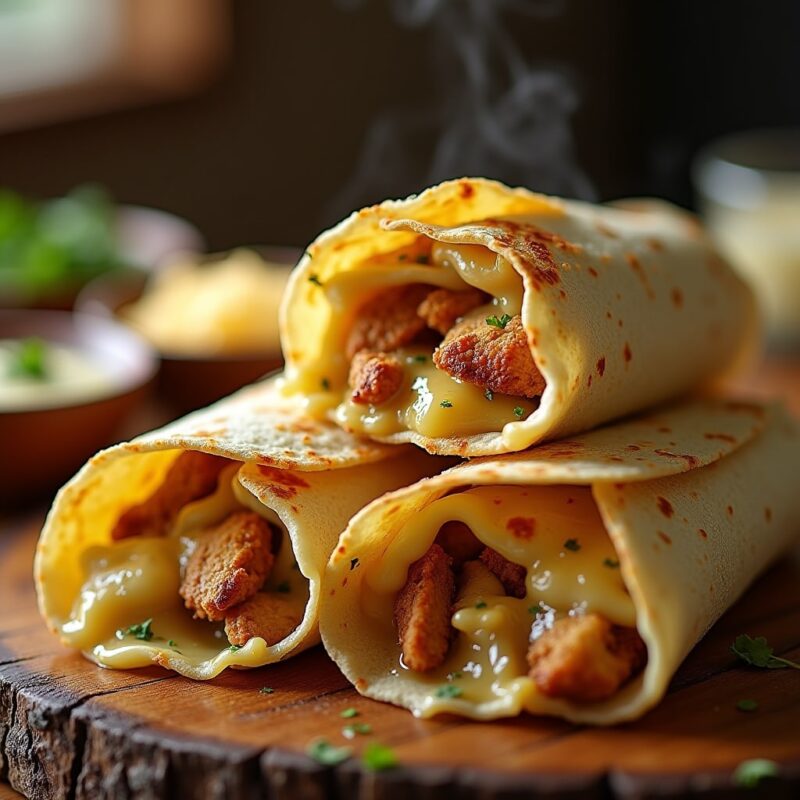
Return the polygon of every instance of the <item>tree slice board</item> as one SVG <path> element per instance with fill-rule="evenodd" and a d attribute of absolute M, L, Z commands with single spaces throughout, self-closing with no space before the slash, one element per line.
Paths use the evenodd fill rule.
<path fill-rule="evenodd" d="M 0 777 L 25 797 L 85 800 L 104 798 L 350 798 L 385 800 L 438 797 L 481 798 L 563 797 L 634 798 L 727 795 L 733 788 L 731 773 L 742 760 L 758 757 L 778 761 L 781 773 L 754 794 L 771 797 L 800 797 L 800 673 L 794 670 L 759 670 L 739 664 L 729 649 L 734 636 L 743 632 L 767 637 L 778 653 L 800 661 L 800 549 L 766 574 L 711 631 L 681 667 L 663 704 L 637 723 L 596 730 L 533 717 L 480 724 L 452 717 L 428 721 L 416 720 L 406 711 L 359 697 L 320 647 L 283 664 L 252 671 L 228 672 L 210 683 L 194 683 L 157 668 L 134 671 L 102 670 L 60 645 L 39 620 L 31 580 L 32 554 L 42 517 L 0 523 Z M 336 745 L 351 745 L 357 755 L 367 742 L 377 740 L 393 748 L 401 766 L 382 772 L 368 772 L 356 757 L 335 768 L 322 767 L 305 755 L 308 744 L 320 735 Z M 342 736 L 342 709 L 354 707 L 374 732 L 349 743 Z M 747 714 L 736 709 L 738 699 L 756 699 L 759 709 Z"/>

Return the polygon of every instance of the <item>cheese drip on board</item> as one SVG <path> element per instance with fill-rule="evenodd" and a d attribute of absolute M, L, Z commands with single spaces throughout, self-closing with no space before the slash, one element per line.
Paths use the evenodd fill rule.
<path fill-rule="evenodd" d="M 477 288 L 491 296 L 488 303 L 472 312 L 477 317 L 512 317 L 521 313 L 523 297 L 522 279 L 507 260 L 481 245 L 432 243 L 422 238 L 412 247 L 376 257 L 359 269 L 341 273 L 319 287 L 330 305 L 332 323 L 317 360 L 284 385 L 284 392 L 303 394 L 307 410 L 319 416 L 331 415 L 347 431 L 381 437 L 409 429 L 430 437 L 444 437 L 498 431 L 525 419 L 538 408 L 538 400 L 490 392 L 454 377 L 432 363 L 433 346 L 411 346 L 392 351 L 404 365 L 402 387 L 388 401 L 377 405 L 354 403 L 348 381 L 349 362 L 345 353 L 345 342 L 358 310 L 374 294 L 379 304 L 381 290 L 415 283 L 457 291 Z"/>
<path fill-rule="evenodd" d="M 290 540 L 276 514 L 262 504 L 238 482 L 239 464 L 230 464 L 221 474 L 217 488 L 213 493 L 182 508 L 168 534 L 162 537 L 135 536 L 124 540 L 90 548 L 82 556 L 85 579 L 69 620 L 60 629 L 66 641 L 100 665 L 122 669 L 144 666 L 158 660 L 158 651 L 186 662 L 188 670 L 231 661 L 245 666 L 262 658 L 268 645 L 262 638 L 253 637 L 242 647 L 231 646 L 225 634 L 224 623 L 195 619 L 179 594 L 182 575 L 202 533 L 236 511 L 251 510 L 267 520 L 280 537 L 273 567 L 261 591 L 278 593 L 294 608 L 298 620 L 302 619 L 309 596 L 308 580 L 300 573 L 292 549 Z"/>
<path fill-rule="evenodd" d="M 441 498 L 415 514 L 379 561 L 372 564 L 365 576 L 363 605 L 377 636 L 397 638 L 392 619 L 394 601 L 406 581 L 409 566 L 427 553 L 441 527 L 449 521 L 462 521 L 483 544 L 527 570 L 524 598 L 508 597 L 500 581 L 485 567 L 462 571 L 450 620 L 455 634 L 443 664 L 423 674 L 406 668 L 399 653 L 393 675 L 417 681 L 430 689 L 422 703 L 414 708 L 415 715 L 426 717 L 447 711 L 487 719 L 502 709 L 507 714 L 510 699 L 514 713 L 525 710 L 535 713 L 556 708 L 562 701 L 544 696 L 529 676 L 526 656 L 530 642 L 551 628 L 558 618 L 597 613 L 616 625 L 635 627 L 635 609 L 621 576 L 616 552 L 607 534 L 589 488 L 570 486 L 483 486 Z"/>

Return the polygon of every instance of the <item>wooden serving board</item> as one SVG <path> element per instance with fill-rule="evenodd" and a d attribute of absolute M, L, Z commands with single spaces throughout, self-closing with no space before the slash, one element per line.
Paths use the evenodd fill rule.
<path fill-rule="evenodd" d="M 60 645 L 38 618 L 31 580 L 32 556 L 41 516 L 4 526 L 0 545 L 0 766 L 2 778 L 28 798 L 225 798 L 413 798 L 619 797 L 728 796 L 732 770 L 745 758 L 771 758 L 781 765 L 780 777 L 755 793 L 770 797 L 800 797 L 800 673 L 794 670 L 759 670 L 739 664 L 729 650 L 734 636 L 744 632 L 767 637 L 778 653 L 800 661 L 800 549 L 775 567 L 721 620 L 681 667 L 663 704 L 639 722 L 610 729 L 592 729 L 544 719 L 528 718 L 481 724 L 455 718 L 419 721 L 405 711 L 358 697 L 320 647 L 280 665 L 247 672 L 228 672 L 212 682 L 197 684 L 157 668 L 134 671 L 102 670 Z M 335 768 L 322 767 L 304 754 L 309 743 L 321 735 L 337 746 L 351 744 L 357 754 L 369 740 L 392 746 L 401 764 L 395 769 L 370 773 L 355 757 Z M 374 732 L 348 743 L 342 736 L 341 710 L 353 706 Z M 736 709 L 738 699 L 756 699 L 759 709 L 747 714 Z"/>

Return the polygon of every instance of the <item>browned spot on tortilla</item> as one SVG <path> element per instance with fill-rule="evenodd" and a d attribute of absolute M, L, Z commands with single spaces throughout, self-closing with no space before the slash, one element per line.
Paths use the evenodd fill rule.
<path fill-rule="evenodd" d="M 657 496 L 657 504 L 661 513 L 667 518 L 671 518 L 674 514 L 674 509 L 670 502 L 665 498 L 661 496 Z"/>
<path fill-rule="evenodd" d="M 626 446 L 626 449 L 630 451 L 637 451 L 641 450 L 641 447 L 635 444 L 631 444 Z"/>
<path fill-rule="evenodd" d="M 655 252 L 662 252 L 665 248 L 664 244 L 658 239 L 654 238 L 647 239 L 648 246 Z"/>
<path fill-rule="evenodd" d="M 772 511 L 770 507 L 765 507 L 764 509 L 764 513 L 765 519 L 767 522 L 771 522 L 772 518 Z"/>
<path fill-rule="evenodd" d="M 671 458 L 676 458 L 684 460 L 690 468 L 696 467 L 700 460 L 695 456 L 687 454 L 679 454 L 663 449 L 657 449 L 653 451 L 659 455 Z"/>
<path fill-rule="evenodd" d="M 623 353 L 624 360 L 627 365 L 632 359 L 632 354 L 630 346 L 627 341 L 624 346 Z M 620 327 L 622 321 L 620 319 Z"/>
<path fill-rule="evenodd" d="M 595 224 L 596 229 L 603 235 L 609 238 L 615 239 L 618 238 L 618 234 L 612 229 L 603 223 L 598 221 Z"/>
<path fill-rule="evenodd" d="M 624 463 L 625 459 L 619 456 L 613 455 L 608 457 L 608 461 L 615 462 Z"/>
<path fill-rule="evenodd" d="M 605 357 L 602 357 L 597 361 L 596 368 L 599 376 L 603 376 L 605 369 L 606 360 Z"/>
<path fill-rule="evenodd" d="M 355 688 L 360 692 L 365 691 L 368 687 L 368 681 L 363 678 L 357 678 L 354 684 Z"/>
<path fill-rule="evenodd" d="M 650 299 L 655 299 L 655 294 L 650 284 L 649 279 L 640 261 L 636 255 L 632 253 L 628 253 L 625 257 L 628 263 L 640 281 L 646 293 Z"/>
<path fill-rule="evenodd" d="M 262 464 L 258 464 L 258 470 L 270 483 L 269 487 L 272 493 L 283 499 L 288 499 L 295 496 L 300 488 L 308 488 L 309 484 L 301 477 L 287 470 L 278 469 Z"/>
<path fill-rule="evenodd" d="M 684 300 L 683 292 L 678 288 L 676 287 L 671 290 L 671 300 L 674 306 L 679 309 L 682 308 Z"/>
<path fill-rule="evenodd" d="M 736 443 L 737 439 L 733 436 L 729 434 L 721 433 L 705 433 L 704 438 L 708 440 L 718 440 L 732 443 Z"/>
<path fill-rule="evenodd" d="M 613 318 L 613 317 L 610 311 L 607 311 L 606 313 L 606 317 L 608 320 L 612 320 Z"/>
<path fill-rule="evenodd" d="M 562 288 L 559 292 L 561 299 L 566 299 L 567 295 L 565 291 Z"/>
<path fill-rule="evenodd" d="M 593 267 L 589 266 L 588 269 L 589 274 L 593 276 L 594 277 L 598 277 L 598 273 L 596 269 Z"/>
<path fill-rule="evenodd" d="M 516 538 L 527 540 L 531 539 L 534 535 L 536 522 L 535 518 L 519 517 L 509 518 L 506 524 L 507 530 Z"/>
<path fill-rule="evenodd" d="M 341 555 L 345 554 L 346 553 L 346 549 L 345 546 L 341 545 L 337 548 L 337 552 Z"/>
<path fill-rule="evenodd" d="M 698 534 L 699 534 L 701 538 L 706 539 L 708 538 L 708 534 L 703 528 L 699 528 L 698 530 Z"/>
<path fill-rule="evenodd" d="M 587 383 L 587 387 L 591 387 L 593 378 L 592 374 L 589 374 L 588 377 Z"/>
<path fill-rule="evenodd" d="M 461 181 L 459 184 L 459 194 L 462 199 L 467 199 L 473 196 L 475 191 L 473 186 L 470 182 L 466 181 Z"/>
<path fill-rule="evenodd" d="M 670 427 L 666 426 L 661 426 L 657 428 L 658 432 L 665 433 L 671 433 L 672 429 Z"/>
<path fill-rule="evenodd" d="M 665 532 L 658 530 L 657 534 L 661 540 L 665 542 L 666 544 L 670 545 L 672 544 L 672 540 Z"/>
<path fill-rule="evenodd" d="M 734 512 L 734 510 L 732 506 L 730 505 L 728 505 L 726 509 L 726 511 L 729 516 L 733 516 Z"/>
<path fill-rule="evenodd" d="M 724 405 L 726 409 L 736 412 L 741 412 L 753 414 L 754 416 L 763 417 L 765 412 L 763 407 L 755 404 L 739 401 L 726 401 Z"/>
<path fill-rule="evenodd" d="M 341 584 L 342 588 L 346 587 L 348 581 L 348 577 L 346 576 L 343 580 Z"/>

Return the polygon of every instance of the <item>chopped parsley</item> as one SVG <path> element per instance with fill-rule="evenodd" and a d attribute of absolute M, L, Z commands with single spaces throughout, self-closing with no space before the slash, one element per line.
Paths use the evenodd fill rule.
<path fill-rule="evenodd" d="M 227 649 L 231 652 L 236 652 L 241 649 L 242 649 L 242 645 L 231 644 Z"/>
<path fill-rule="evenodd" d="M 418 363 L 425 363 L 427 360 L 427 356 L 419 354 L 413 356 L 413 360 Z"/>
<path fill-rule="evenodd" d="M 774 649 L 768 645 L 767 640 L 763 637 L 753 638 L 746 634 L 737 636 L 731 648 L 732 652 L 745 662 L 753 666 L 770 669 L 791 668 L 800 669 L 800 664 L 774 655 Z"/>
<path fill-rule="evenodd" d="M 291 589 L 290 585 L 288 581 L 282 581 L 276 586 L 276 590 L 281 593 L 290 593 Z"/>
<path fill-rule="evenodd" d="M 564 543 L 564 548 L 569 551 L 576 552 L 580 550 L 581 546 L 578 540 L 574 538 L 568 538 Z"/>
<path fill-rule="evenodd" d="M 485 393 L 484 391 L 484 396 L 487 400 L 492 401 L 494 397 L 494 394 L 491 389 L 486 389 Z"/>
<path fill-rule="evenodd" d="M 502 329 L 504 329 L 511 320 L 513 318 L 509 315 L 505 313 L 498 318 L 496 315 L 488 316 L 485 321 L 488 325 Z"/>
<path fill-rule="evenodd" d="M 350 569 L 351 571 L 355 569 L 355 568 L 359 566 L 359 559 L 360 558 L 356 557 L 350 560 Z"/>
<path fill-rule="evenodd" d="M 316 274 L 313 274 L 308 277 L 308 281 L 316 286 L 321 287 L 323 286 L 322 282 Z"/>
<path fill-rule="evenodd" d="M 274 688 L 265 686 L 259 689 L 259 693 L 267 695 L 274 693 Z"/>
<path fill-rule="evenodd" d="M 428 255 L 423 253 L 419 255 L 415 258 L 416 263 L 420 264 L 424 264 L 426 265 L 430 263 L 430 259 Z"/>
<path fill-rule="evenodd" d="M 449 400 L 442 400 L 440 403 L 440 407 L 445 408 L 452 408 L 453 406 L 452 402 Z"/>
<path fill-rule="evenodd" d="M 130 635 L 139 640 L 150 641 L 154 635 L 152 629 L 152 618 L 149 618 L 144 621 L 130 626 L 122 630 L 122 635 Z"/>
<path fill-rule="evenodd" d="M 435 692 L 436 697 L 445 699 L 456 698 L 462 695 L 462 689 L 459 687 L 452 684 L 446 684 L 437 688 Z"/>
<path fill-rule="evenodd" d="M 475 605 L 476 610 L 477 609 L 483 609 L 487 607 L 487 603 L 483 600 L 479 600 Z"/>
<path fill-rule="evenodd" d="M 738 765 L 733 774 L 733 782 L 737 785 L 746 788 L 755 788 L 759 786 L 764 779 L 773 778 L 778 775 L 778 765 L 773 761 L 766 759 L 751 759 L 742 762 Z"/>
<path fill-rule="evenodd" d="M 321 386 L 325 391 L 329 391 L 330 389 L 330 382 L 328 378 L 324 376 L 321 380 Z"/>
<path fill-rule="evenodd" d="M 310 250 L 306 250 L 305 253 L 305 254 L 309 259 L 313 259 L 313 255 Z"/>
<path fill-rule="evenodd" d="M 43 380 L 47 378 L 46 357 L 46 345 L 40 338 L 28 338 L 19 342 L 15 349 L 12 360 L 9 366 L 9 375 L 13 377 L 25 377 Z"/>
<path fill-rule="evenodd" d="M 371 742 L 365 748 L 362 755 L 362 764 L 367 768 L 374 771 L 379 771 L 396 767 L 398 764 L 398 760 L 393 750 L 387 746 L 381 744 L 377 742 Z"/>
<path fill-rule="evenodd" d="M 516 419 L 522 419 L 525 413 L 523 408 L 519 406 L 516 406 L 513 410 L 514 415 L 518 418 Z"/>
<path fill-rule="evenodd" d="M 357 709 L 353 707 L 349 707 L 340 712 L 340 717 L 347 719 L 354 718 L 360 715 Z"/>
<path fill-rule="evenodd" d="M 459 679 L 463 677 L 463 673 L 459 671 L 454 671 L 456 672 L 451 672 L 447 674 L 447 679 L 451 681 Z"/>
<path fill-rule="evenodd" d="M 754 700 L 750 699 L 743 699 L 736 702 L 736 707 L 739 711 L 746 712 L 752 712 L 758 710 L 758 702 Z"/>
<path fill-rule="evenodd" d="M 366 723 L 353 723 L 347 725 L 342 728 L 342 735 L 346 738 L 351 739 L 358 735 L 368 735 L 372 733 L 372 726 Z"/>
<path fill-rule="evenodd" d="M 317 739 L 311 743 L 307 749 L 307 754 L 317 762 L 326 766 L 334 766 L 339 764 L 348 759 L 352 753 L 351 749 L 347 747 L 336 747 L 332 745 L 325 739 Z"/>
<path fill-rule="evenodd" d="M 609 568 L 614 569 L 619 568 L 620 562 L 617 560 L 608 557 L 603 560 L 603 565 Z"/>
<path fill-rule="evenodd" d="M 177 648 L 178 646 L 176 641 L 172 639 L 169 639 L 167 643 L 169 647 L 173 648 Z"/>
<path fill-rule="evenodd" d="M 537 603 L 528 607 L 528 611 L 531 615 L 535 615 L 544 610 L 541 603 Z"/>

